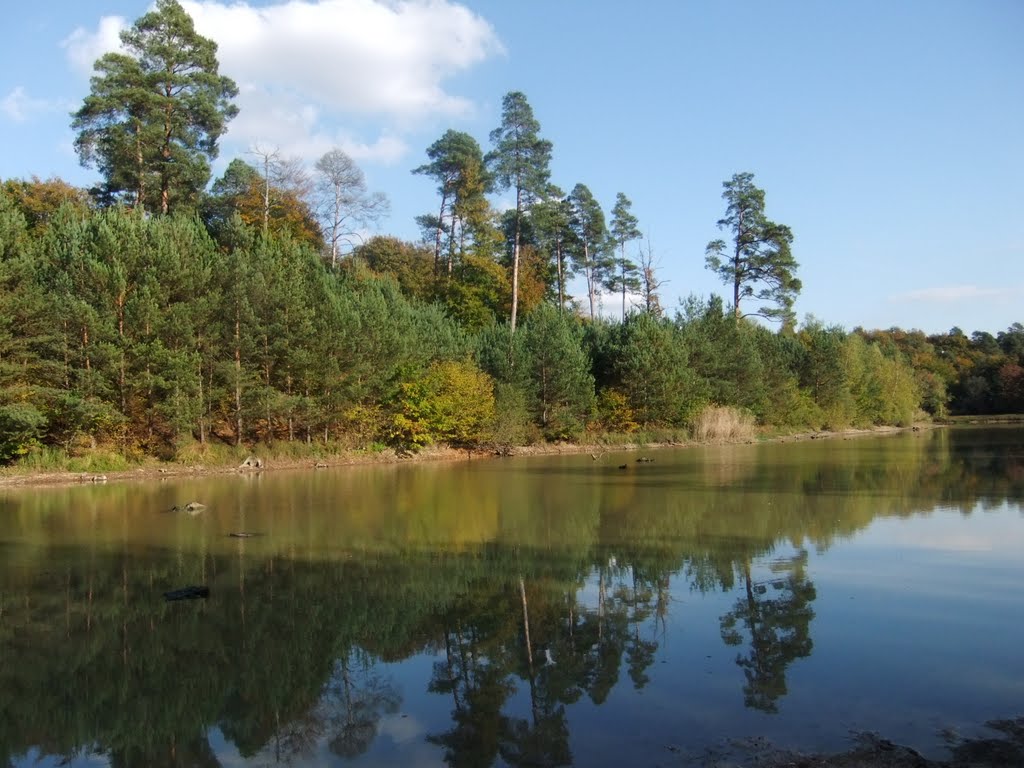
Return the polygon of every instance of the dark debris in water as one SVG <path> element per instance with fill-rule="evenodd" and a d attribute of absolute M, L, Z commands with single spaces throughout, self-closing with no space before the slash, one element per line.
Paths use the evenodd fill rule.
<path fill-rule="evenodd" d="M 950 757 L 945 760 L 929 760 L 910 747 L 897 744 L 872 733 L 854 733 L 854 746 L 847 751 L 833 754 L 804 753 L 778 748 L 766 739 L 760 737 L 730 741 L 718 747 L 709 748 L 702 756 L 686 755 L 677 748 L 669 749 L 678 756 L 674 765 L 697 766 L 704 768 L 1024 768 L 1024 716 L 1011 719 L 990 721 L 985 725 L 994 732 L 994 736 L 962 739 L 950 745 Z"/>
<path fill-rule="evenodd" d="M 205 599 L 209 597 L 210 593 L 209 587 L 204 585 L 191 585 L 182 588 L 164 592 L 163 595 L 166 601 L 175 601 L 199 599 Z"/>

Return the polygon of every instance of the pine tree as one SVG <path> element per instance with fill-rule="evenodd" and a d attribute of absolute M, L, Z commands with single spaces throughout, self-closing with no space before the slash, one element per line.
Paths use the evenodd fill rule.
<path fill-rule="evenodd" d="M 629 241 L 641 238 L 642 234 L 638 227 L 638 220 L 631 212 L 632 203 L 623 193 L 619 192 L 612 210 L 611 235 L 619 251 L 616 261 L 616 271 L 610 273 L 606 286 L 610 290 L 620 290 L 622 295 L 622 316 L 626 317 L 626 293 L 637 293 L 641 290 L 640 272 L 636 262 L 626 258 L 626 245 Z"/>
<path fill-rule="evenodd" d="M 752 315 L 793 323 L 792 306 L 803 285 L 793 274 L 798 266 L 790 251 L 793 235 L 789 228 L 766 219 L 764 191 L 754 186 L 752 173 L 740 173 L 723 183 L 724 191 L 722 196 L 728 203 L 726 216 L 718 222 L 718 228 L 731 231 L 731 244 L 721 239 L 711 241 L 706 247 L 706 266 L 720 276 L 723 282 L 733 286 L 733 308 L 736 318 Z M 755 312 L 744 313 L 741 308 L 741 301 L 748 297 L 770 302 Z"/>
<path fill-rule="evenodd" d="M 155 10 L 147 13 L 120 34 L 125 53 L 106 53 L 96 62 L 89 95 L 74 116 L 72 127 L 78 134 L 74 145 L 84 167 L 95 166 L 105 179 L 99 197 L 108 202 L 127 200 L 134 206 L 165 214 L 176 208 L 193 205 L 210 178 L 209 161 L 217 157 L 219 138 L 225 133 L 227 122 L 238 113 L 231 101 L 237 94 L 235 82 L 219 74 L 215 42 L 196 34 L 192 20 L 176 0 L 157 0 Z"/>
<path fill-rule="evenodd" d="M 540 126 L 523 92 L 509 92 L 503 99 L 502 123 L 489 135 L 494 148 L 486 157 L 487 164 L 493 174 L 497 190 L 514 190 L 515 194 L 512 275 L 511 330 L 516 330 L 519 296 L 520 250 L 524 216 L 532 204 L 548 190 L 549 168 L 552 150 L 551 142 L 539 138 Z"/>

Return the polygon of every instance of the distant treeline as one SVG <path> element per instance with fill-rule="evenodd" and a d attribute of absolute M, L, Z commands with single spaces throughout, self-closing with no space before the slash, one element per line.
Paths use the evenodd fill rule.
<path fill-rule="evenodd" d="M 47 450 L 74 453 L 101 445 L 126 455 L 173 458 L 198 444 L 314 443 L 333 449 L 390 445 L 408 449 L 435 443 L 468 446 L 670 431 L 681 436 L 712 406 L 728 407 L 765 426 L 818 428 L 909 423 L 918 416 L 1024 410 L 1024 329 L 1018 324 L 997 336 L 957 331 L 934 336 L 896 330 L 852 333 L 815 323 L 778 332 L 736 317 L 718 298 L 691 299 L 666 318 L 657 307 L 628 315 L 622 322 L 584 320 L 547 294 L 524 304 L 525 318 L 513 334 L 499 292 L 452 295 L 450 282 L 435 271 L 433 251 L 389 238 L 375 238 L 333 266 L 320 249 L 284 232 L 266 231 L 235 216 L 212 223 L 199 216 L 153 216 L 116 206 L 97 211 L 72 189 L 55 182 L 9 182 L 0 191 L 0 462 Z"/>

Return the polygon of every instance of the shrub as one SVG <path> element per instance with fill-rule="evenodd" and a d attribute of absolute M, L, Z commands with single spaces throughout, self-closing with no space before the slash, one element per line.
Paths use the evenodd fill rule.
<path fill-rule="evenodd" d="M 0 406 L 0 464 L 7 464 L 26 454 L 38 443 L 38 439 L 47 422 L 45 416 L 34 406 L 23 403 L 13 403 Z"/>
<path fill-rule="evenodd" d="M 432 364 L 424 377 L 402 384 L 399 411 L 393 418 L 392 436 L 399 444 L 409 447 L 420 447 L 439 442 L 447 442 L 461 447 L 483 442 L 494 420 L 495 404 L 492 378 L 470 362 L 445 361 Z"/>

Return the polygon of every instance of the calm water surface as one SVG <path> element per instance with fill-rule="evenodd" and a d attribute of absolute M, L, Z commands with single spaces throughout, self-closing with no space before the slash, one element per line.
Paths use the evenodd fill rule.
<path fill-rule="evenodd" d="M 963 428 L 850 440 L 701 448 L 632 454 L 488 460 L 457 464 L 365 467 L 69 488 L 0 490 L 0 765 L 473 765 L 686 765 L 731 737 L 763 736 L 782 746 L 817 750 L 846 748 L 851 731 L 872 731 L 940 758 L 949 734 L 980 735 L 985 720 L 1024 715 L 1024 430 Z M 188 585 L 209 585 L 210 598 L 167 603 L 163 592 Z M 165 511 L 195 499 L 208 506 L 196 516 Z M 262 534 L 245 540 L 228 536 L 238 530 Z"/>

